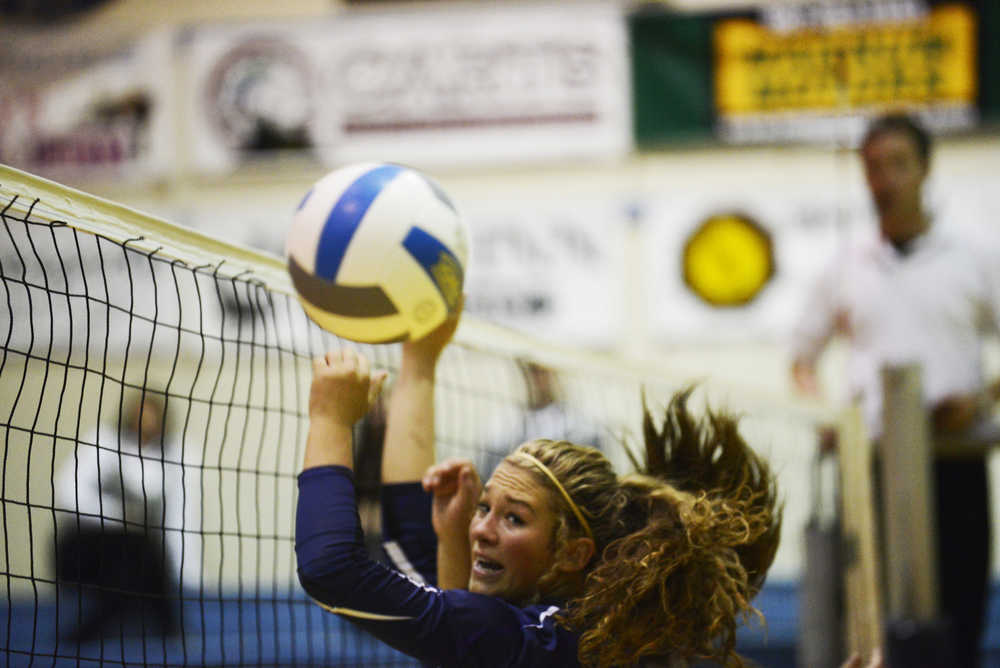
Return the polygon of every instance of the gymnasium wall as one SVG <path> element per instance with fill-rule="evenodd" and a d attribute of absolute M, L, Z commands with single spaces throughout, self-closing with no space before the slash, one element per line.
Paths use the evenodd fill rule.
<path fill-rule="evenodd" d="M 632 360 L 653 360 L 676 380 L 713 380 L 781 409 L 797 404 L 788 381 L 788 336 L 810 280 L 839 244 L 873 225 L 853 145 L 859 118 L 817 141 L 769 140 L 728 144 L 713 133 L 719 120 L 712 108 L 710 29 L 722 18 L 756 18 L 752 11 L 673 15 L 656 7 L 625 21 L 626 3 L 573 3 L 578 32 L 566 39 L 566 13 L 547 3 L 519 3 L 478 33 L 484 43 L 504 44 L 503 27 L 523 24 L 521 12 L 541 14 L 514 46 L 530 56 L 499 57 L 491 62 L 506 78 L 507 125 L 490 131 L 470 122 L 483 119 L 495 98 L 469 91 L 460 117 L 425 108 L 454 124 L 427 134 L 392 111 L 429 103 L 419 82 L 399 81 L 387 88 L 407 104 L 379 107 L 378 91 L 359 78 L 350 98 L 319 75 L 308 108 L 296 93 L 280 98 L 288 104 L 263 105 L 285 132 L 248 130 L 225 82 L 238 82 L 240 57 L 277 63 L 271 82 L 281 91 L 302 85 L 296 52 L 325 63 L 342 39 L 360 51 L 366 45 L 350 31 L 375 25 L 374 49 L 401 35 L 413 61 L 455 32 L 454 8 L 474 18 L 485 3 L 404 3 L 366 7 L 292 1 L 281 20 L 262 20 L 272 3 L 253 3 L 240 17 L 206 16 L 186 3 L 188 15 L 147 15 L 146 2 L 119 2 L 73 26 L 10 38 L 8 48 L 34 55 L 0 94 L 0 159 L 200 231 L 280 255 L 290 215 L 312 182 L 337 164 L 358 159 L 399 160 L 417 165 L 439 180 L 468 219 L 473 234 L 468 283 L 470 313 L 546 340 L 618 354 Z M 977 118 L 995 120 L 996 88 L 991 69 L 959 117 L 966 120 L 943 135 L 934 163 L 928 204 L 973 235 L 996 235 L 1000 204 L 992 193 L 1000 167 L 1000 136 Z M 684 278 L 684 249 L 704 222 L 715 215 L 743 215 L 768 233 L 775 270 L 752 298 L 740 305 L 716 306 L 699 297 Z M 784 475 L 791 527 L 802 527 L 808 510 L 810 446 L 778 440 L 769 452 Z M 353 144 L 327 127 L 316 147 L 297 133 L 302 115 L 318 109 L 319 119 L 336 117 L 349 112 L 383 121 Z M 843 396 L 843 349 L 836 344 L 823 360 L 822 375 L 832 402 Z M 567 85 L 531 97 L 520 74 L 537 66 Z M 794 531 L 789 530 L 775 576 L 794 579 L 801 566 Z M 74 44 L 82 68 L 66 77 L 43 65 L 74 56 L 72 47 L 55 47 L 49 58 L 39 51 L 44 43 Z M 452 54 L 430 84 L 453 85 L 459 57 Z M 1000 374 L 1000 358 L 994 341 L 988 351 L 989 373 Z M 673 51 L 655 59 L 662 35 L 673 35 Z M 546 114 L 551 123 L 543 133 L 523 120 Z M 997 19 L 987 3 L 961 3 L 982 11 L 982 21 Z M 31 145 L 19 140 L 41 128 L 47 141 Z M 636 59 L 637 36 L 653 39 L 651 48 Z M 102 125 L 89 115 L 96 106 L 113 119 Z M 685 57 L 697 59 L 688 71 L 669 66 Z M 996 61 L 987 42 L 979 70 Z M 100 23 L 114 35 L 102 47 Z M 386 47 L 379 58 L 403 57 Z M 564 41 L 547 47 L 550 32 Z M 282 40 L 255 39 L 266 31 Z M 680 83 L 666 75 L 689 72 Z M 423 32 L 406 32 L 415 20 Z"/>

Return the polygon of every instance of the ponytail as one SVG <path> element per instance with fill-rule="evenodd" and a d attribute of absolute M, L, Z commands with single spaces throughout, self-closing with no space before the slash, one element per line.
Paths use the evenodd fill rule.
<path fill-rule="evenodd" d="M 778 499 L 776 481 L 766 460 L 759 456 L 744 440 L 739 432 L 737 419 L 729 415 L 709 411 L 701 421 L 696 420 L 686 408 L 691 388 L 674 395 L 669 403 L 661 431 L 657 429 L 644 400 L 644 432 L 646 464 L 638 469 L 681 491 L 705 492 L 710 496 L 729 500 L 741 507 L 752 527 L 755 538 L 736 547 L 741 562 L 748 573 L 754 594 L 760 590 L 775 556 L 780 540 L 782 512 Z"/>
<path fill-rule="evenodd" d="M 766 463 L 751 450 L 738 434 L 735 419 L 710 413 L 701 423 L 692 418 L 685 407 L 690 390 L 676 395 L 669 404 L 662 430 L 657 430 L 646 408 L 644 426 L 646 451 L 641 473 L 623 478 L 619 486 L 624 498 L 615 524 L 622 532 L 605 546 L 602 557 L 588 575 L 583 593 L 570 601 L 563 622 L 582 632 L 578 654 L 583 665 L 610 666 L 632 665 L 644 658 L 716 659 L 726 665 L 743 665 L 735 650 L 736 625 L 759 613 L 751 606 L 751 599 L 759 591 L 777 548 L 781 522 L 774 480 Z"/>

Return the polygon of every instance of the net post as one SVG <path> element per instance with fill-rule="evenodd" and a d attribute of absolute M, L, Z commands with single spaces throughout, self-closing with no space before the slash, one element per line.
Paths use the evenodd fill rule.
<path fill-rule="evenodd" d="M 883 412 L 884 432 L 880 442 L 882 503 L 884 508 L 885 546 L 887 573 L 887 613 L 890 618 L 906 618 L 921 622 L 930 622 L 938 616 L 937 548 L 935 520 L 935 493 L 932 472 L 932 448 L 928 415 L 924 409 L 920 366 L 915 365 L 885 366 L 881 372 L 884 397 Z"/>
<path fill-rule="evenodd" d="M 841 509 L 844 552 L 845 618 L 845 644 L 849 652 L 857 652 L 866 657 L 881 644 L 883 624 L 882 613 L 882 596 L 879 584 L 880 558 L 876 540 L 876 521 L 872 475 L 872 445 L 866 432 L 860 408 L 853 405 L 841 412 L 838 427 L 838 434 L 841 483 Z"/>

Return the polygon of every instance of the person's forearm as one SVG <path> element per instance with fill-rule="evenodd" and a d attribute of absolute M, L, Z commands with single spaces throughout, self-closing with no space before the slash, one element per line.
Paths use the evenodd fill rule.
<path fill-rule="evenodd" d="M 303 470 L 322 466 L 337 465 L 352 468 L 353 463 L 352 450 L 352 427 L 343 425 L 331 420 L 314 418 L 310 420 Z"/>
<path fill-rule="evenodd" d="M 443 540 L 439 539 L 437 551 L 437 566 L 438 588 L 443 589 L 467 589 L 471 568 L 471 548 L 467 538 L 463 537 L 456 540 Z"/>
<path fill-rule="evenodd" d="M 998 378 L 989 385 L 987 389 L 987 396 L 991 402 L 1000 402 L 1000 378 Z"/>
<path fill-rule="evenodd" d="M 801 358 L 797 358 L 793 362 L 791 369 L 791 374 L 796 390 L 804 394 L 817 397 L 820 393 L 819 383 L 816 365 L 814 360 Z"/>
<path fill-rule="evenodd" d="M 390 395 L 383 458 L 382 475 L 384 483 L 408 482 L 419 481 L 425 470 L 435 462 L 434 403 L 434 390 L 436 359 L 425 356 L 409 355 L 404 354 L 400 373 Z"/>
<path fill-rule="evenodd" d="M 369 410 L 378 393 L 385 376 L 383 372 L 372 373 L 367 358 L 351 348 L 344 347 L 336 351 L 331 351 L 313 360 L 313 375 L 309 398 L 309 425 L 304 462 L 305 469 L 331 465 L 339 465 L 350 469 L 352 465 L 353 425 Z"/>

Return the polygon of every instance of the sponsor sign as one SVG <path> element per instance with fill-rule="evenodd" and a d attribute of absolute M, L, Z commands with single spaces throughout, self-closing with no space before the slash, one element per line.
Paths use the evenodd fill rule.
<path fill-rule="evenodd" d="M 629 215 L 614 192 L 597 197 L 550 198 L 512 186 L 504 186 L 505 199 L 474 196 L 455 201 L 470 229 L 470 256 L 464 273 L 465 311 L 488 320 L 563 344 L 613 348 L 626 335 L 626 237 Z M 247 197 L 238 201 L 218 201 L 162 212 L 170 220 L 282 256 L 295 195 L 281 195 L 278 190 L 274 195 Z M 446 285 L 457 279 L 446 262 L 432 267 Z"/>
<path fill-rule="evenodd" d="M 620 342 L 626 326 L 626 286 L 625 245 L 628 220 L 625 208 L 612 199 L 594 202 L 580 201 L 571 206 L 561 202 L 516 198 L 516 206 L 508 202 L 479 202 L 463 204 L 461 208 L 471 228 L 471 252 L 465 289 L 467 296 L 466 308 L 471 314 L 563 344 L 611 347 Z"/>
<path fill-rule="evenodd" d="M 182 114 L 191 140 L 187 147 L 193 170 L 203 172 L 223 172 L 231 170 L 248 158 L 292 152 L 308 152 L 315 146 L 312 124 L 317 113 L 314 102 L 317 92 L 315 77 L 316 50 L 323 47 L 318 25 L 277 24 L 265 25 L 251 23 L 194 29 L 184 37 L 180 49 L 187 64 L 190 85 L 186 87 Z"/>
<path fill-rule="evenodd" d="M 695 294 L 708 303 L 718 306 L 740 306 L 751 302 L 764 288 L 774 273 L 774 261 L 772 245 L 769 233 L 751 218 L 738 212 L 725 212 L 707 217 L 684 243 L 682 259 L 684 281 Z"/>
<path fill-rule="evenodd" d="M 121 182 L 140 182 L 165 174 L 174 156 L 171 117 L 166 102 L 170 98 L 171 72 L 169 34 L 161 32 L 152 34 L 118 51 L 111 53 L 44 84 L 33 85 L 25 76 L 16 87 L 0 92 L 0 162 L 54 179 L 72 182 L 83 180 L 112 179 Z"/>
<path fill-rule="evenodd" d="M 640 197 L 639 230 L 648 331 L 653 342 L 702 345 L 755 342 L 783 344 L 808 306 L 809 289 L 838 253 L 851 244 L 866 242 L 878 234 L 878 226 L 858 156 L 814 151 L 807 154 L 775 151 L 762 154 L 729 151 L 716 155 L 690 155 L 684 165 L 665 165 L 659 172 L 661 187 Z M 1000 162 L 1000 153 L 989 147 L 943 144 L 937 148 L 924 196 L 934 223 L 966 237 L 985 248 L 1000 248 L 995 224 L 1000 208 L 988 185 Z"/>
<path fill-rule="evenodd" d="M 961 4 L 942 4 L 928 11 L 900 12 L 886 16 L 853 16 L 864 7 L 844 7 L 837 23 L 813 21 L 760 21 L 741 18 L 718 21 L 714 28 L 714 94 L 723 138 L 737 141 L 834 138 L 858 133 L 860 122 L 851 118 L 889 108 L 921 110 L 931 125 L 940 128 L 972 125 L 977 94 L 977 16 L 971 7 Z"/>
<path fill-rule="evenodd" d="M 209 171 L 229 170 L 248 157 L 272 154 L 277 150 L 307 151 L 330 167 L 363 160 L 389 160 L 418 165 L 467 164 L 624 156 L 631 148 L 630 101 L 624 20 L 618 8 L 584 3 L 574 8 L 573 31 L 565 31 L 565 8 L 545 5 L 470 7 L 413 11 L 346 13 L 322 22 L 208 27 L 193 30 L 184 43 L 192 80 L 188 105 L 195 167 Z"/>
<path fill-rule="evenodd" d="M 829 175 L 829 162 L 819 159 L 800 180 L 789 182 L 788 173 L 801 168 L 778 162 L 779 175 L 769 178 L 747 178 L 745 166 L 715 171 L 712 183 L 680 182 L 646 198 L 642 205 L 642 252 L 647 321 L 652 340 L 664 343 L 718 345 L 754 342 L 778 343 L 788 336 L 800 312 L 807 289 L 843 243 L 872 229 L 866 197 L 859 187 L 825 182 L 816 174 Z"/>

